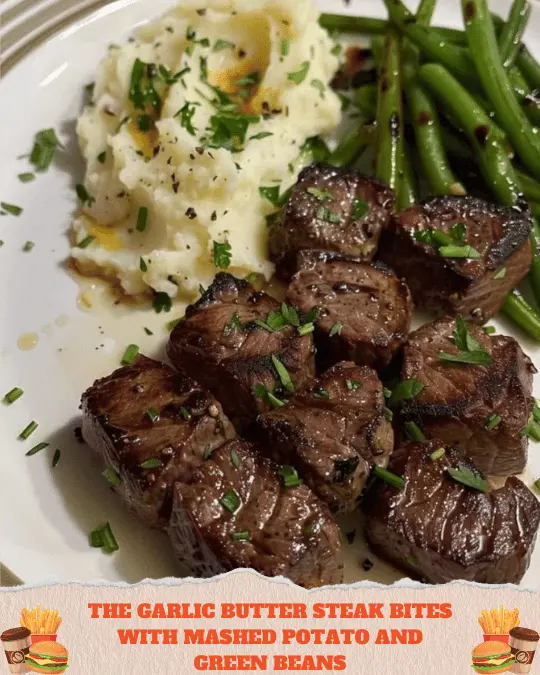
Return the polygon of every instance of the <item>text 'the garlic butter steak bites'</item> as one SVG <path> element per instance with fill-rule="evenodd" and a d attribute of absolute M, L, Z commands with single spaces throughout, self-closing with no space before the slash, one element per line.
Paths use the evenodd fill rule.
<path fill-rule="evenodd" d="M 410 443 L 397 449 L 392 456 L 389 468 L 395 475 L 403 478 L 404 486 L 400 488 L 386 483 L 379 483 L 368 496 L 365 503 L 367 540 L 374 552 L 414 577 L 430 583 L 444 583 L 459 579 L 490 584 L 519 583 L 528 568 L 540 522 L 540 504 L 532 492 L 517 477 L 508 478 L 503 488 L 491 490 L 487 481 L 469 460 L 463 457 L 454 449 L 438 440 L 431 440 L 424 443 Z"/>
<path fill-rule="evenodd" d="M 318 359 L 326 366 L 342 360 L 352 360 L 361 365 L 366 365 L 379 370 L 387 366 L 406 339 L 410 326 L 412 307 L 411 295 L 405 282 L 398 279 L 394 273 L 382 263 L 363 263 L 340 255 L 318 251 L 305 251 L 298 255 L 298 271 L 294 276 L 287 292 L 287 301 L 307 313 L 313 306 L 319 309 L 314 333 Z"/>
<path fill-rule="evenodd" d="M 279 363 L 286 370 L 293 386 L 298 389 L 315 374 L 315 350 L 311 333 L 303 331 L 300 319 L 294 309 L 279 303 L 265 292 L 258 292 L 246 281 L 238 279 L 227 273 L 219 273 L 210 286 L 197 303 L 187 308 L 185 317 L 173 330 L 167 347 L 168 355 L 175 366 L 192 377 L 210 390 L 222 404 L 225 411 L 239 428 L 245 428 L 254 417 L 270 408 L 282 396 L 280 376 L 276 368 Z"/>
<path fill-rule="evenodd" d="M 261 415 L 257 421 L 258 446 L 277 462 L 294 465 L 302 479 L 336 512 L 352 512 L 357 506 L 374 463 L 385 468 L 393 448 L 393 429 L 385 414 L 385 401 L 382 384 L 374 370 L 348 362 L 338 364 L 316 379 L 305 391 L 294 396 L 286 406 Z"/>
<path fill-rule="evenodd" d="M 520 473 L 526 466 L 528 439 L 525 433 L 532 407 L 532 382 L 534 367 L 514 338 L 501 335 L 488 336 L 481 328 L 458 317 L 447 317 L 424 326 L 411 334 L 403 351 L 402 380 L 417 380 L 423 387 L 422 391 L 403 405 L 402 412 L 404 419 L 416 422 L 427 436 L 457 446 L 483 473 L 502 476 Z"/>
<path fill-rule="evenodd" d="M 197 470 L 190 484 L 177 483 L 169 531 L 173 547 L 180 561 L 196 576 L 207 577 L 232 569 L 250 567 L 267 576 L 285 576 L 301 586 L 310 587 L 340 583 L 343 575 L 340 533 L 327 508 L 306 485 L 301 483 L 291 466 L 279 467 L 270 460 L 262 456 L 246 442 L 238 440 L 221 447 Z"/>
<path fill-rule="evenodd" d="M 531 246 L 529 240 L 532 223 L 528 205 L 506 208 L 477 198 L 456 196 L 435 198 L 393 214 L 381 238 L 379 258 L 393 268 L 397 275 L 404 278 L 409 285 L 415 304 L 438 314 L 459 314 L 474 322 L 483 323 L 496 314 L 504 302 L 505 296 L 527 275 L 531 261 Z"/>
<path fill-rule="evenodd" d="M 288 280 L 296 270 L 297 253 L 305 249 L 318 249 L 342 253 L 364 260 L 371 260 L 376 252 L 381 232 L 386 225 L 395 201 L 395 196 L 391 189 L 376 180 L 365 177 L 355 169 L 346 169 L 320 164 L 315 164 L 306 168 L 300 173 L 289 200 L 280 217 L 271 227 L 269 235 L 270 258 L 276 263 L 278 276 Z"/>
<path fill-rule="evenodd" d="M 164 526 L 168 521 L 171 508 L 173 483 L 178 480 L 189 481 L 194 470 L 204 461 L 204 456 L 235 437 L 236 433 L 215 398 L 189 378 L 175 372 L 169 366 L 139 355 L 134 364 L 117 370 L 109 376 L 97 381 L 82 396 L 82 433 L 84 439 L 103 459 L 110 482 L 128 505 L 146 524 L 153 526 Z"/>

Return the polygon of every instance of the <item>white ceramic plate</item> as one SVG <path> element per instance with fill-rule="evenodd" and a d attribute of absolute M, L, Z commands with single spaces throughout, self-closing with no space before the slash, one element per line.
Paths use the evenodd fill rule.
<path fill-rule="evenodd" d="M 97 579 L 135 581 L 178 574 L 166 537 L 143 527 L 108 489 L 88 449 L 74 438 L 81 392 L 97 378 L 114 370 L 127 343 L 135 342 L 150 356 L 163 357 L 166 335 L 163 316 L 147 310 L 111 308 L 110 302 L 100 300 L 101 288 L 93 289 L 83 297 L 93 303 L 93 312 L 81 311 L 81 286 L 64 267 L 69 248 L 66 234 L 76 205 L 74 187 L 83 173 L 73 130 L 81 106 L 84 85 L 93 80 L 95 69 L 108 44 L 125 40 L 133 28 L 170 7 L 171 0 L 121 0 L 107 4 L 106 0 L 34 0 L 2 0 L 3 20 L 4 76 L 0 81 L 0 145 L 3 154 L 0 169 L 0 200 L 24 206 L 24 213 L 18 218 L 7 216 L 0 219 L 0 239 L 6 243 L 0 250 L 0 395 L 19 385 L 26 394 L 12 406 L 0 405 L 0 561 L 26 582 Z M 30 169 L 22 155 L 29 153 L 36 130 L 54 126 L 67 148 L 51 170 L 29 185 L 20 183 L 16 175 Z M 354 544 L 347 547 L 346 582 L 364 578 L 389 583 L 401 575 L 380 561 L 367 575 L 359 565 L 366 556 L 357 515 L 349 518 L 345 531 L 359 531 Z M 112 524 L 121 549 L 112 557 L 88 547 L 88 533 L 107 519 Z M 327 0 L 320 5 L 326 10 L 384 16 L 382 0 L 354 0 L 346 6 L 341 0 Z M 458 1 L 439 0 L 436 23 L 459 26 Z M 530 466 L 523 479 L 530 485 L 540 476 L 540 448 L 532 443 Z M 540 7 L 535 7 L 527 37 L 532 48 L 540 44 Z M 540 544 L 523 585 L 536 588 L 540 574 Z M 23 333 L 34 333 L 39 343 L 30 351 L 22 351 L 17 344 Z M 32 419 L 40 423 L 37 430 L 27 442 L 16 439 L 19 433 Z M 516 334 L 525 349 L 540 368 L 540 349 Z M 40 441 L 50 442 L 49 449 L 27 459 L 24 452 Z M 510 3 L 506 0 L 492 1 L 493 10 L 505 14 Z M 50 463 L 55 449 L 61 449 L 61 461 L 54 470 Z M 21 251 L 27 239 L 36 242 L 31 254 Z M 181 315 L 184 309 L 178 305 L 168 319 Z M 142 326 L 151 327 L 155 337 L 146 336 Z M 39 41 L 61 27 L 60 32 L 47 41 Z M 512 335 L 512 327 L 500 324 L 499 329 Z"/>

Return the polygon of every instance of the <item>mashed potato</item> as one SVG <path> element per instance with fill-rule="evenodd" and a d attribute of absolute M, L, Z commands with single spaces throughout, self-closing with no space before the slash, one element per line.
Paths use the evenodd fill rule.
<path fill-rule="evenodd" d="M 111 47 L 98 72 L 91 102 L 78 120 L 78 137 L 88 167 L 82 195 L 83 209 L 73 223 L 73 258 L 82 273 L 104 275 L 120 283 L 126 294 L 137 295 L 150 289 L 174 297 L 181 291 L 193 296 L 201 284 L 207 284 L 221 265 L 240 275 L 254 272 L 270 277 L 274 269 L 267 256 L 267 216 L 277 209 L 272 203 L 278 186 L 282 194 L 295 179 L 301 146 L 307 138 L 331 132 L 340 121 L 340 101 L 327 85 L 338 67 L 338 58 L 332 54 L 333 43 L 318 24 L 318 10 L 313 0 L 182 0 L 182 5 L 139 29 L 133 39 L 122 47 Z M 270 200 L 260 193 L 260 187 L 271 187 Z"/>

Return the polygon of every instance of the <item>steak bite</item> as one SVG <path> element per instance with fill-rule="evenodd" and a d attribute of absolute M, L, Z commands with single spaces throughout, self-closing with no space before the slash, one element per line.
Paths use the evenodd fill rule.
<path fill-rule="evenodd" d="M 289 467 L 278 468 L 272 461 L 259 455 L 249 444 L 243 441 L 233 441 L 216 451 L 196 472 L 190 484 L 177 483 L 169 532 L 174 549 L 179 559 L 196 576 L 208 577 L 231 569 L 250 567 L 267 576 L 285 576 L 301 586 L 311 587 L 342 582 L 341 542 L 339 529 L 326 507 L 307 486 L 291 478 L 295 475 Z"/>
<path fill-rule="evenodd" d="M 114 488 L 123 498 L 131 509 L 149 526 L 162 526 L 167 523 L 171 508 L 173 483 L 178 480 L 189 481 L 194 470 L 203 462 L 204 456 L 236 436 L 235 430 L 223 412 L 220 404 L 206 391 L 189 378 L 174 372 L 170 367 L 140 355 L 133 365 L 118 369 L 109 376 L 97 381 L 82 396 L 82 434 L 84 439 L 102 458 L 113 479 Z"/>
<path fill-rule="evenodd" d="M 469 320 L 483 324 L 500 309 L 508 292 L 518 285 L 528 272 L 532 257 L 529 235 L 532 227 L 530 212 L 527 206 L 503 207 L 477 198 L 452 196 L 435 198 L 392 215 L 388 226 L 382 235 L 379 257 L 396 271 L 397 275 L 405 278 L 411 290 L 415 304 L 440 314 L 460 314 Z"/>
<path fill-rule="evenodd" d="M 305 251 L 298 255 L 298 270 L 287 292 L 287 300 L 305 313 L 315 306 L 319 309 L 315 332 L 315 340 L 318 356 L 326 366 L 342 360 L 352 360 L 361 365 L 367 365 L 377 369 L 385 369 L 406 339 L 410 324 L 412 305 L 411 296 L 407 285 L 382 263 L 363 263 L 341 255 L 317 251 Z"/>
<path fill-rule="evenodd" d="M 522 433 L 527 425 L 532 406 L 532 378 L 535 368 L 513 338 L 501 335 L 489 336 L 479 327 L 464 322 L 461 317 L 453 318 L 446 317 L 424 326 L 411 334 L 403 352 L 402 376 L 403 380 L 417 380 L 423 387 L 422 391 L 402 407 L 402 418 L 418 423 L 427 437 L 439 439 L 446 443 L 456 445 L 483 473 L 502 476 L 519 473 L 526 467 L 528 438 Z"/>
<path fill-rule="evenodd" d="M 280 220 L 271 227 L 269 237 L 270 258 L 277 264 L 277 272 L 280 277 L 287 279 L 295 272 L 298 252 L 305 249 L 320 249 L 351 255 L 363 260 L 371 260 L 375 255 L 382 229 L 386 226 L 395 200 L 395 195 L 389 188 L 376 180 L 367 178 L 354 169 L 344 169 L 322 164 L 314 164 L 304 169 L 300 174 Z"/>
<path fill-rule="evenodd" d="M 393 454 L 390 466 L 392 472 L 404 478 L 405 486 L 401 489 L 383 483 L 368 496 L 366 530 L 368 542 L 376 553 L 412 576 L 430 583 L 445 583 L 458 579 L 491 584 L 518 583 L 527 571 L 540 523 L 540 504 L 531 491 L 517 478 L 508 478 L 503 488 L 490 490 L 486 480 L 468 459 L 463 459 L 456 450 L 436 439 L 424 443 L 406 444 Z"/>
<path fill-rule="evenodd" d="M 286 406 L 261 415 L 257 421 L 257 437 L 262 449 L 277 462 L 295 465 L 303 479 L 336 512 L 350 512 L 356 508 L 373 464 L 385 467 L 393 448 L 393 429 L 385 414 L 385 402 L 382 385 L 374 370 L 348 362 L 336 365 L 311 384 L 310 388 L 296 395 Z"/>
<path fill-rule="evenodd" d="M 173 330 L 167 347 L 168 355 L 175 366 L 198 380 L 220 400 L 224 409 L 234 422 L 245 428 L 252 418 L 275 405 L 280 405 L 284 394 L 276 367 L 278 361 L 289 375 L 293 387 L 299 390 L 315 371 L 315 351 L 311 334 L 302 335 L 299 317 L 294 309 L 278 303 L 275 299 L 263 292 L 257 292 L 248 282 L 220 272 L 211 285 L 196 304 L 187 308 L 185 318 Z"/>

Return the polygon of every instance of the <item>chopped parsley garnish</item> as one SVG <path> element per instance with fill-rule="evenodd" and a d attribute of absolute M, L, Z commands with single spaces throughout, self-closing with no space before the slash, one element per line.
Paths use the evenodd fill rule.
<path fill-rule="evenodd" d="M 222 148 L 227 149 L 232 152 L 240 151 L 244 145 L 249 125 L 260 121 L 260 117 L 256 115 L 251 115 L 236 113 L 221 113 L 210 117 L 209 135 L 205 137 L 202 141 L 207 147 L 214 148 Z"/>
<path fill-rule="evenodd" d="M 540 479 L 539 479 L 534 482 L 534 486 L 537 492 L 540 493 Z"/>
<path fill-rule="evenodd" d="M 119 548 L 117 541 L 112 531 L 110 523 L 108 523 L 90 533 L 90 545 L 95 548 L 101 548 L 106 554 L 111 554 L 118 550 Z"/>
<path fill-rule="evenodd" d="M 139 130 L 145 132 L 149 131 L 152 125 L 152 120 L 150 116 L 146 114 L 144 114 L 139 116 L 137 122 Z"/>
<path fill-rule="evenodd" d="M 337 57 L 340 56 L 340 55 L 342 51 L 342 46 L 339 44 L 335 44 L 331 51 L 331 54 Z"/>
<path fill-rule="evenodd" d="M 157 423 L 160 419 L 160 413 L 154 408 L 152 407 L 145 411 L 146 416 L 149 418 L 152 423 L 153 424 Z"/>
<path fill-rule="evenodd" d="M 378 466 L 374 466 L 373 471 L 373 475 L 382 480 L 388 484 L 399 489 L 405 488 L 405 482 L 404 478 L 395 474 L 388 470 Z"/>
<path fill-rule="evenodd" d="M 121 484 L 121 479 L 118 473 L 113 469 L 108 467 L 102 472 L 102 476 L 112 485 L 117 486 Z"/>
<path fill-rule="evenodd" d="M 267 200 L 274 206 L 279 206 L 280 198 L 280 185 L 273 186 L 263 186 L 259 187 L 259 193 L 262 198 Z"/>
<path fill-rule="evenodd" d="M 420 381 L 413 379 L 408 379 L 400 382 L 397 385 L 393 390 L 391 395 L 388 401 L 388 405 L 392 407 L 404 401 L 412 399 L 424 390 L 424 386 Z"/>
<path fill-rule="evenodd" d="M 147 226 L 148 216 L 148 207 L 140 207 L 138 211 L 136 226 L 136 230 L 141 233 L 145 231 Z"/>
<path fill-rule="evenodd" d="M 279 476 L 281 477 L 283 484 L 285 488 L 297 487 L 302 483 L 295 468 L 291 466 L 285 465 L 280 467 L 279 472 Z"/>
<path fill-rule="evenodd" d="M 353 391 L 359 390 L 360 389 L 362 385 L 361 381 L 353 379 L 345 379 L 345 384 L 348 390 Z"/>
<path fill-rule="evenodd" d="M 145 262 L 144 258 L 140 257 L 139 266 L 140 271 L 144 273 L 148 271 L 148 267 L 146 262 Z"/>
<path fill-rule="evenodd" d="M 496 273 L 493 277 L 494 280 L 501 280 L 505 278 L 506 274 L 506 268 L 504 267 L 499 270 Z"/>
<path fill-rule="evenodd" d="M 318 388 L 312 391 L 312 396 L 315 398 L 323 400 L 329 400 L 330 398 L 330 393 L 326 390 L 321 387 Z"/>
<path fill-rule="evenodd" d="M 237 512 L 241 505 L 241 498 L 239 494 L 233 489 L 231 489 L 223 495 L 220 500 L 220 504 L 229 511 L 233 514 Z"/>
<path fill-rule="evenodd" d="M 132 365 L 137 357 L 140 349 L 138 345 L 134 344 L 130 344 L 126 349 L 123 356 L 121 360 L 121 365 Z"/>
<path fill-rule="evenodd" d="M 419 442 L 425 441 L 425 436 L 419 426 L 413 421 L 407 421 L 405 424 L 405 428 L 406 432 L 410 439 Z"/>
<path fill-rule="evenodd" d="M 454 480 L 466 486 L 481 492 L 489 492 L 489 483 L 479 471 L 474 471 L 469 467 L 463 464 L 459 464 L 456 468 L 448 468 L 447 471 L 450 477 Z"/>
<path fill-rule="evenodd" d="M 221 269 L 226 269 L 230 267 L 232 255 L 232 250 L 231 245 L 227 242 L 220 243 L 215 241 L 213 243 L 213 259 L 215 266 Z"/>
<path fill-rule="evenodd" d="M 359 220 L 369 213 L 369 205 L 361 199 L 356 198 L 353 202 L 352 216 L 354 220 Z"/>
<path fill-rule="evenodd" d="M 196 45 L 200 45 L 201 47 L 208 48 L 210 45 L 210 41 L 208 38 L 196 39 L 196 32 L 191 26 L 187 28 L 186 35 L 186 39 L 189 43 L 186 48 L 186 53 L 190 56 L 192 55 Z"/>
<path fill-rule="evenodd" d="M 140 468 L 147 470 L 150 469 L 160 468 L 162 465 L 162 461 L 158 458 L 151 458 L 139 464 Z"/>
<path fill-rule="evenodd" d="M 27 241 L 24 245 L 22 250 L 24 251 L 22 252 L 31 252 L 35 246 L 35 243 L 31 241 Z"/>
<path fill-rule="evenodd" d="M 277 408 L 285 406 L 285 402 L 277 397 L 275 394 L 268 390 L 266 386 L 261 383 L 256 383 L 253 388 L 253 392 L 255 396 L 264 400 L 268 404 L 273 407 Z"/>
<path fill-rule="evenodd" d="M 206 462 L 208 460 L 212 457 L 214 450 L 210 446 L 206 446 L 204 451 L 203 458 Z"/>
<path fill-rule="evenodd" d="M 228 324 L 227 323 L 223 330 L 223 335 L 227 337 L 238 330 L 242 330 L 242 323 L 239 316 L 236 311 L 232 316 Z"/>
<path fill-rule="evenodd" d="M 102 164 L 104 164 L 106 160 L 107 156 L 107 155 L 106 151 L 104 151 L 97 155 L 97 161 Z"/>
<path fill-rule="evenodd" d="M 263 139 L 274 135 L 273 132 L 267 132 L 263 131 L 249 137 L 249 140 L 261 140 Z"/>
<path fill-rule="evenodd" d="M 61 458 L 61 451 L 60 449 L 56 449 L 53 456 L 52 463 L 52 468 L 56 468 Z"/>
<path fill-rule="evenodd" d="M 29 173 L 24 173 L 18 174 L 18 179 L 23 183 L 27 183 L 35 180 L 35 174 L 28 172 Z"/>
<path fill-rule="evenodd" d="M 4 398 L 4 402 L 9 405 L 13 404 L 16 401 L 23 396 L 24 392 L 21 388 L 16 387 L 5 394 Z"/>
<path fill-rule="evenodd" d="M 37 422 L 33 421 L 32 421 L 20 432 L 19 437 L 22 440 L 27 440 L 35 431 L 38 427 L 39 426 Z"/>
<path fill-rule="evenodd" d="M 323 99 L 324 101 L 325 95 L 326 87 L 324 83 L 319 79 L 312 79 L 311 82 L 311 86 L 316 89 L 319 93 L 322 100 Z"/>
<path fill-rule="evenodd" d="M 83 205 L 90 207 L 95 200 L 88 192 L 86 188 L 83 184 L 76 184 L 76 192 L 79 199 Z"/>
<path fill-rule="evenodd" d="M 316 217 L 320 220 L 333 224 L 341 224 L 341 217 L 337 214 L 332 211 L 328 208 L 324 206 L 320 206 L 317 210 Z"/>
<path fill-rule="evenodd" d="M 23 211 L 23 208 L 19 206 L 12 204 L 4 202 L 0 202 L 0 207 L 5 211 L 10 214 L 15 216 L 19 216 Z"/>
<path fill-rule="evenodd" d="M 297 309 L 293 306 L 283 302 L 280 307 L 281 314 L 287 323 L 293 326 L 299 327 L 300 323 L 300 320 Z"/>
<path fill-rule="evenodd" d="M 272 362 L 284 389 L 291 393 L 295 393 L 295 388 L 291 378 L 286 368 L 276 355 L 272 355 L 271 358 Z"/>
<path fill-rule="evenodd" d="M 50 444 L 45 442 L 41 442 L 32 448 L 32 449 L 25 453 L 25 456 L 29 457 L 34 455 L 47 448 Z"/>
<path fill-rule="evenodd" d="M 172 301 L 170 297 L 167 293 L 163 292 L 157 292 L 154 297 L 153 303 L 153 307 L 156 313 L 167 312 L 171 311 L 172 305 Z"/>
<path fill-rule="evenodd" d="M 153 331 L 152 331 L 147 327 L 143 327 L 144 331 L 146 334 L 146 335 L 150 336 L 154 335 Z"/>
<path fill-rule="evenodd" d="M 232 540 L 235 541 L 249 541 L 251 540 L 251 536 L 250 532 L 246 530 L 247 531 L 241 531 L 233 532 L 231 535 Z"/>
<path fill-rule="evenodd" d="M 446 451 L 444 447 L 442 447 L 435 450 L 435 451 L 430 454 L 430 459 L 433 461 L 437 461 L 443 457 L 445 455 Z"/>
<path fill-rule="evenodd" d="M 475 365 L 490 365 L 493 361 L 490 355 L 470 333 L 464 320 L 461 316 L 457 316 L 453 333 L 451 338 L 454 343 L 461 351 L 456 355 L 440 352 L 439 357 L 442 361 Z"/>
<path fill-rule="evenodd" d="M 291 40 L 289 39 L 282 39 L 281 44 L 281 56 L 284 57 L 288 56 L 290 49 Z"/>
<path fill-rule="evenodd" d="M 502 417 L 498 415 L 494 414 L 490 414 L 487 418 L 486 421 L 485 426 L 487 430 L 492 430 L 496 428 L 500 423 L 502 421 Z"/>
<path fill-rule="evenodd" d="M 86 237 L 77 244 L 76 245 L 77 248 L 84 249 L 88 247 L 96 238 L 95 236 L 89 235 Z"/>
<path fill-rule="evenodd" d="M 52 163 L 56 149 L 61 146 L 54 129 L 47 129 L 38 132 L 35 137 L 34 144 L 30 156 L 30 161 L 37 171 L 46 171 Z"/>
<path fill-rule="evenodd" d="M 341 333 L 342 328 L 342 324 L 337 322 L 338 323 L 334 323 L 329 333 L 329 337 L 332 337 Z"/>
<path fill-rule="evenodd" d="M 290 82 L 291 80 L 294 84 L 299 85 L 304 81 L 306 77 L 310 67 L 309 61 L 304 61 L 299 67 L 297 71 L 288 73 L 287 77 Z"/>
<path fill-rule="evenodd" d="M 233 449 L 230 454 L 230 458 L 231 464 L 234 468 L 238 468 L 242 465 L 242 461 L 237 451 Z"/>
<path fill-rule="evenodd" d="M 223 50 L 229 48 L 233 48 L 234 44 L 226 40 L 220 39 L 219 39 L 214 43 L 213 50 L 211 50 L 215 53 Z"/>
<path fill-rule="evenodd" d="M 195 136 L 197 131 L 193 124 L 193 118 L 196 111 L 196 107 L 201 104 L 198 102 L 194 102 L 186 101 L 182 107 L 178 111 L 174 116 L 174 117 L 178 118 L 180 124 L 190 135 Z"/>
<path fill-rule="evenodd" d="M 147 64 L 137 58 L 134 63 L 130 80 L 129 99 L 136 110 L 147 111 L 149 106 L 153 108 L 155 114 L 159 116 L 161 109 L 161 99 L 155 88 L 156 80 L 159 70 L 155 64 Z"/>
<path fill-rule="evenodd" d="M 330 191 L 326 190 L 322 190 L 316 187 L 308 187 L 306 191 L 311 195 L 315 197 L 318 201 L 331 201 L 334 199 L 334 195 Z"/>
<path fill-rule="evenodd" d="M 450 230 L 451 235 L 453 239 L 456 243 L 461 245 L 465 244 L 467 232 L 467 227 L 466 223 L 462 222 L 458 222 L 453 225 Z"/>
<path fill-rule="evenodd" d="M 160 64 L 158 67 L 158 72 L 160 76 L 163 80 L 167 86 L 171 86 L 177 83 L 183 77 L 191 71 L 191 68 L 186 66 L 181 70 L 173 75 L 164 65 Z"/>
<path fill-rule="evenodd" d="M 270 332 L 275 332 L 280 330 L 289 325 L 297 328 L 298 335 L 306 335 L 314 331 L 314 322 L 318 317 L 318 313 L 311 311 L 305 317 L 302 322 L 299 315 L 295 307 L 284 302 L 280 306 L 279 311 L 270 312 L 266 318 L 267 321 L 257 320 L 252 323 Z"/>

